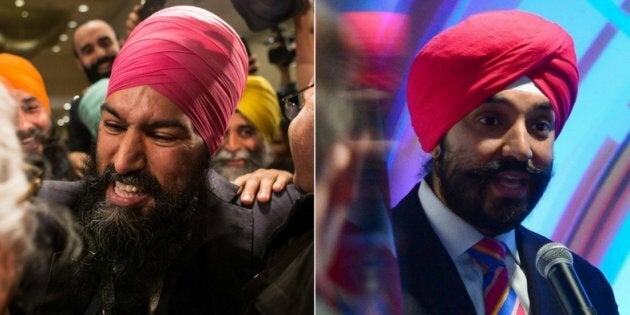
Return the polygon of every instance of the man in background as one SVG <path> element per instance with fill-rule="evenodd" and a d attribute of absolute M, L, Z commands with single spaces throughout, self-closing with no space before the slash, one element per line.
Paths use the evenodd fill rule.
<path fill-rule="evenodd" d="M 217 152 L 211 159 L 211 167 L 220 174 L 232 181 L 238 177 L 261 168 L 267 168 L 274 159 L 271 143 L 279 131 L 279 126 L 281 118 L 279 106 L 275 91 L 269 82 L 261 76 L 249 75 L 247 81 L 243 95 L 237 106 L 236 113 L 231 117 L 228 128 L 221 146 Z"/>
<path fill-rule="evenodd" d="M 96 19 L 87 21 L 79 25 L 74 32 L 73 41 L 73 51 L 77 65 L 85 74 L 88 81 L 92 84 L 103 78 L 107 78 L 111 75 L 111 71 L 114 60 L 121 47 L 120 43 L 114 30 L 108 23 L 102 20 Z"/>
<path fill-rule="evenodd" d="M 115 31 L 111 25 L 104 21 L 99 19 L 89 20 L 79 25 L 74 32 L 72 45 L 77 67 L 83 71 L 90 85 L 92 85 L 103 79 L 109 78 L 114 60 L 121 47 L 120 42 Z M 70 120 L 68 127 L 68 147 L 71 152 L 70 159 L 73 167 L 79 172 L 85 167 L 87 155 L 94 142 L 89 129 L 81 119 L 79 114 L 82 100 L 82 96 L 71 101 Z"/>
<path fill-rule="evenodd" d="M 0 74 L 7 82 L 8 88 L 18 107 L 18 116 L 17 131 L 27 162 L 41 169 L 45 179 L 70 180 L 74 179 L 78 176 L 71 167 L 69 163 L 67 150 L 65 146 L 60 140 L 56 129 L 52 122 L 49 98 L 41 75 L 29 61 L 21 57 L 3 52 L 0 56 Z"/>

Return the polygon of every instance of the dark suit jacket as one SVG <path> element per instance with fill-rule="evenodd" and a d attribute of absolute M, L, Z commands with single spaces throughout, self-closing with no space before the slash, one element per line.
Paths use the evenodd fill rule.
<path fill-rule="evenodd" d="M 271 238 L 273 233 L 285 220 L 293 204 L 302 196 L 292 184 L 283 193 L 274 193 L 270 202 L 263 204 L 255 203 L 253 207 L 241 207 L 235 194 L 236 187 L 212 171 L 209 175 L 210 188 L 215 197 L 206 201 L 207 208 L 197 210 L 190 239 L 169 266 L 167 270 L 156 314 L 235 314 L 242 308 L 241 288 L 247 282 L 261 269 L 265 246 Z M 29 300 L 39 300 L 43 296 L 44 305 L 35 305 L 36 309 L 26 310 L 26 313 L 49 314 L 93 314 L 101 310 L 99 289 L 102 285 L 102 271 L 86 253 L 79 264 L 58 267 L 54 262 L 50 267 L 50 278 L 45 276 L 34 280 L 40 280 L 39 298 L 33 297 Z M 48 202 L 65 205 L 71 209 L 76 205 L 81 182 L 45 182 L 39 194 L 40 198 Z"/>
<path fill-rule="evenodd" d="M 419 183 L 411 191 L 393 210 L 393 226 L 400 270 L 406 313 L 439 314 L 475 314 L 474 306 L 452 260 L 431 226 L 418 197 Z M 530 303 L 530 314 L 545 314 L 556 315 L 563 314 L 562 307 L 557 300 L 550 285 L 537 271 L 535 265 L 535 257 L 539 248 L 550 240 L 521 226 L 516 229 L 516 241 L 523 270 L 527 278 L 528 292 Z M 600 271 L 585 260 L 574 253 L 574 267 L 591 301 L 599 314 L 619 314 L 611 287 Z"/>

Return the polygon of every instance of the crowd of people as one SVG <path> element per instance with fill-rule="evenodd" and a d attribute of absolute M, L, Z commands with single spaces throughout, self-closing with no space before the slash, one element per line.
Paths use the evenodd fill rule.
<path fill-rule="evenodd" d="M 163 9 L 140 22 L 138 6 L 130 14 L 127 23 L 129 37 L 122 42 L 110 24 L 102 20 L 89 20 L 77 26 L 73 38 L 74 57 L 90 84 L 79 98 L 73 100 L 67 139 L 62 139 L 52 119 L 50 102 L 42 75 L 28 59 L 9 53 L 0 53 L 0 93 L 2 128 L 1 159 L 2 211 L 0 215 L 0 271 L 0 313 L 21 314 L 140 314 L 144 313 L 229 314 L 260 314 L 271 308 L 280 313 L 302 313 L 313 309 L 313 198 L 312 171 L 314 98 L 302 98 L 293 116 L 282 116 L 281 97 L 267 80 L 248 67 L 253 62 L 239 35 L 220 17 L 200 7 L 176 6 Z M 269 168 L 274 166 L 274 145 L 285 134 L 287 144 L 304 162 L 284 170 Z M 303 45 L 301 58 L 313 59 L 312 45 Z M 312 80 L 313 70 L 298 72 L 298 78 Z M 314 40 L 311 24 L 304 40 Z M 280 129 L 284 119 L 289 132 Z M 313 15 L 312 8 L 300 14 Z"/>

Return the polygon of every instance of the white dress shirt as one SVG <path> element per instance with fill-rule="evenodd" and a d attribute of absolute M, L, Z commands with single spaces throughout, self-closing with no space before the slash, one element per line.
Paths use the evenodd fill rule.
<path fill-rule="evenodd" d="M 466 251 L 484 237 L 481 233 L 450 210 L 440 201 L 424 179 L 420 186 L 418 193 L 421 204 L 425 211 L 431 225 L 453 261 L 475 307 L 477 314 L 484 315 L 485 310 L 482 283 L 483 277 L 483 270 Z M 508 251 L 505 262 L 508 270 L 509 282 L 525 311 L 529 314 L 529 301 L 527 289 L 527 280 L 523 271 L 520 266 L 520 261 L 515 241 L 515 234 L 513 229 L 506 233 L 494 237 L 507 245 Z"/>

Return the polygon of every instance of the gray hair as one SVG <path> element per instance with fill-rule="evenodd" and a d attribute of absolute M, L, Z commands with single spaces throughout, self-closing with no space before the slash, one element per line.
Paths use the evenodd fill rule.
<path fill-rule="evenodd" d="M 16 261 L 16 266 L 21 266 L 24 259 L 34 251 L 33 236 L 35 223 L 29 215 L 29 203 L 19 201 L 29 192 L 29 183 L 22 169 L 22 153 L 15 126 L 17 118 L 16 113 L 17 106 L 5 87 L 0 83 L 0 240 L 2 240 L 2 250 L 13 251 Z"/>

